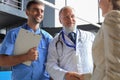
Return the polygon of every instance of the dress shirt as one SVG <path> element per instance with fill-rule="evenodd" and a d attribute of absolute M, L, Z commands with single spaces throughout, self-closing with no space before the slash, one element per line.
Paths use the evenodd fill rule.
<path fill-rule="evenodd" d="M 76 43 L 76 33 L 72 32 L 68 34 L 68 36 L 75 45 Z"/>

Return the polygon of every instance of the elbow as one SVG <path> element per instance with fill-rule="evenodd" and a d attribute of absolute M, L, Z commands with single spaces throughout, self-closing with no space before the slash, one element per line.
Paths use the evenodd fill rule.
<path fill-rule="evenodd" d="M 3 67 L 11 67 L 13 65 L 10 65 L 10 64 L 0 60 L 0 66 Z"/>

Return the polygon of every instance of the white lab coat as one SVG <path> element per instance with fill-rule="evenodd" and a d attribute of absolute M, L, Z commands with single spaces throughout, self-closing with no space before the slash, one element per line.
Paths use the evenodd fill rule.
<path fill-rule="evenodd" d="M 94 39 L 94 35 L 92 33 L 80 30 L 78 31 L 77 32 L 76 46 L 76 50 L 73 48 L 69 47 L 65 44 L 64 43 L 64 42 L 61 35 L 60 36 L 60 41 L 62 41 L 62 43 L 60 42 L 57 43 L 57 48 L 56 45 L 57 40 L 58 42 L 59 35 L 55 36 L 55 37 L 52 42 L 51 42 L 49 46 L 48 53 L 46 68 L 51 77 L 55 80 L 64 80 L 64 76 L 67 71 L 73 71 L 77 72 L 81 74 L 90 73 L 92 73 L 93 69 L 93 65 L 92 54 L 91 50 L 92 48 L 92 43 Z M 73 44 L 73 42 L 64 34 L 66 41 L 70 43 L 68 44 Z M 63 47 L 62 45 L 63 42 Z"/>

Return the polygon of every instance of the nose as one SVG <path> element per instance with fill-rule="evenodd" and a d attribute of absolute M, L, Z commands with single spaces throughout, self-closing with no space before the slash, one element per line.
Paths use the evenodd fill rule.
<path fill-rule="evenodd" d="M 70 22 L 74 21 L 74 18 L 71 16 L 69 16 L 68 19 Z"/>
<path fill-rule="evenodd" d="M 41 15 L 39 14 L 41 14 L 41 10 L 37 10 L 37 14 Z"/>
<path fill-rule="evenodd" d="M 72 17 L 70 17 L 71 22 L 73 20 L 75 19 Z"/>

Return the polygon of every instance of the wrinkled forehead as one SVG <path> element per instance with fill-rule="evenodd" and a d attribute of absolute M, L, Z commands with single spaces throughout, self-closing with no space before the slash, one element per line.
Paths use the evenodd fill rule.
<path fill-rule="evenodd" d="M 60 13 L 60 16 L 68 15 L 72 15 L 70 14 L 75 15 L 75 10 L 73 8 L 69 7 L 66 7 L 62 9 Z"/>

